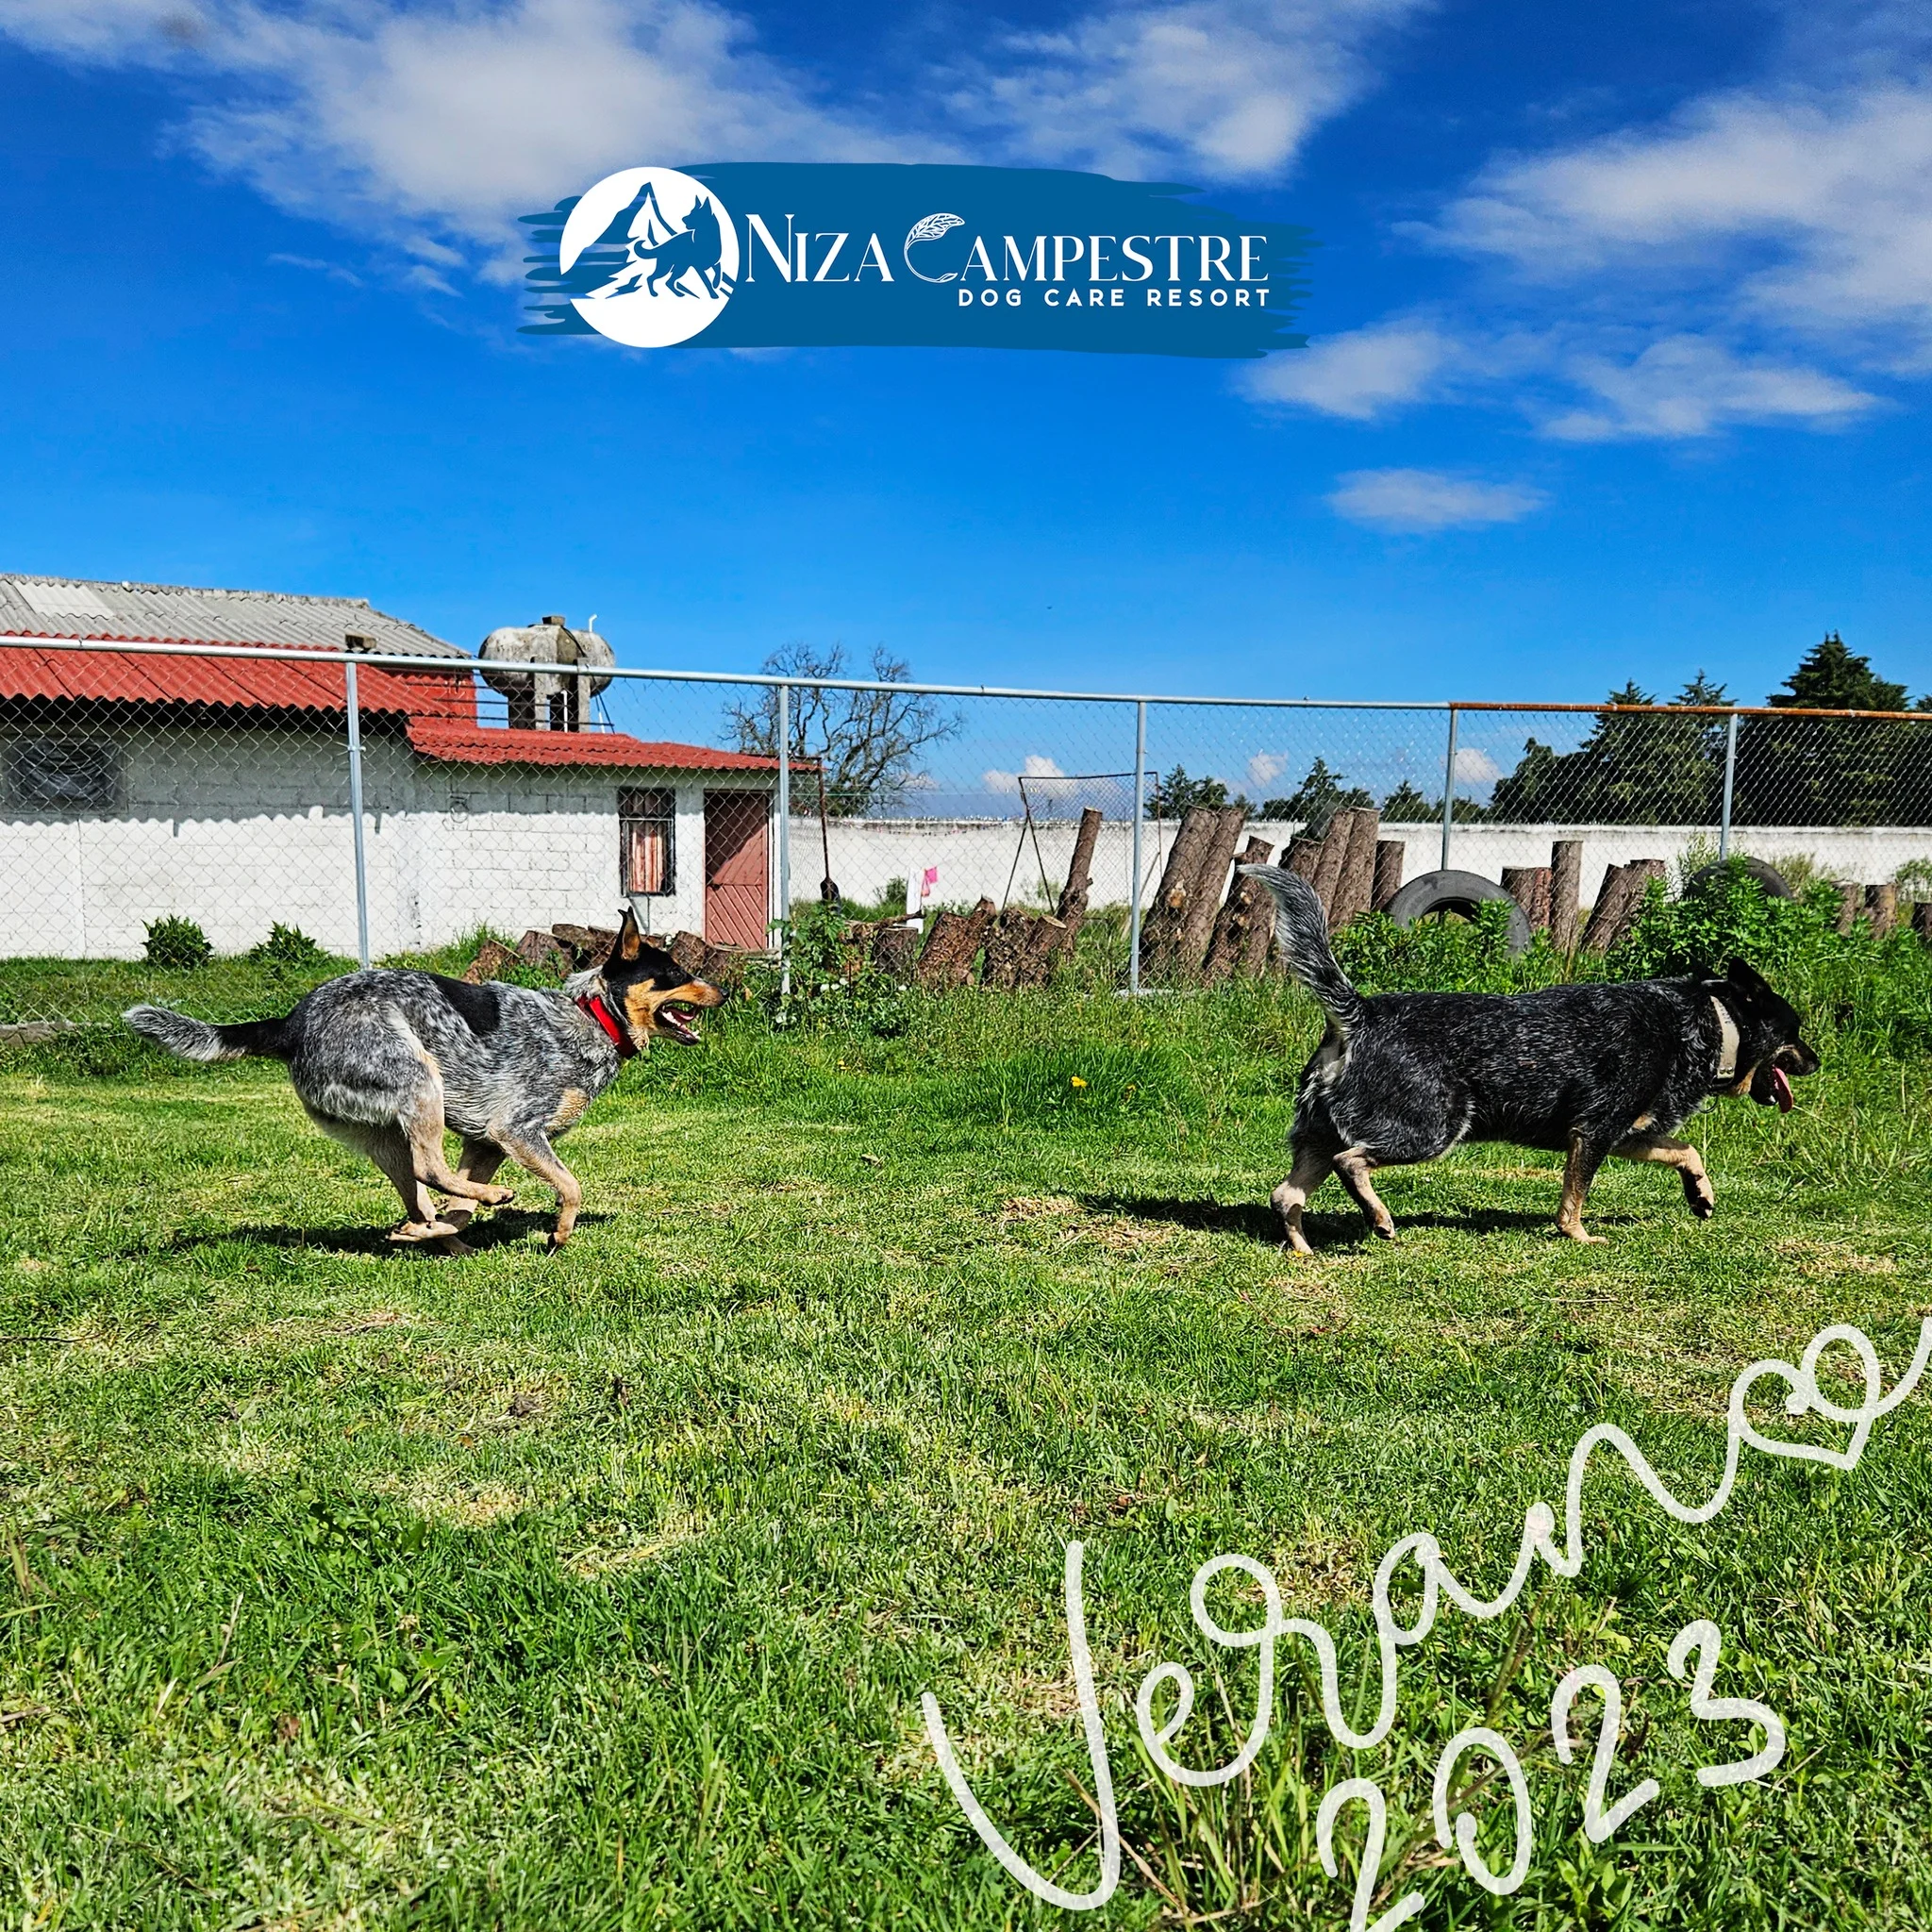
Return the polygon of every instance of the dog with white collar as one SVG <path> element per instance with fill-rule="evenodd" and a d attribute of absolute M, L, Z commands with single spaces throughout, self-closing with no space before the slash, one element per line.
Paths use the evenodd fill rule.
<path fill-rule="evenodd" d="M 1276 939 L 1286 962 L 1328 1015 L 1324 1041 L 1303 1071 L 1291 1139 L 1293 1169 L 1272 1196 L 1291 1250 L 1311 1253 L 1301 1225 L 1306 1200 L 1331 1172 L 1363 1209 L 1376 1234 L 1392 1239 L 1395 1224 L 1369 1178 L 1378 1167 L 1431 1161 L 1463 1141 L 1498 1141 L 1566 1154 L 1558 1229 L 1575 1241 L 1600 1241 L 1583 1228 L 1582 1208 L 1598 1168 L 1607 1156 L 1675 1167 L 1692 1213 L 1708 1219 L 1715 1196 L 1697 1150 L 1673 1136 L 1696 1108 L 1719 1095 L 1745 1096 L 1786 1112 L 1794 1105 L 1790 1078 L 1816 1073 L 1820 1059 L 1800 1036 L 1800 1015 L 1743 960 L 1732 960 L 1723 977 L 1563 985 L 1516 996 L 1441 993 L 1360 995 L 1334 959 L 1321 904 L 1305 880 L 1277 867 L 1243 867 L 1276 901 Z"/>

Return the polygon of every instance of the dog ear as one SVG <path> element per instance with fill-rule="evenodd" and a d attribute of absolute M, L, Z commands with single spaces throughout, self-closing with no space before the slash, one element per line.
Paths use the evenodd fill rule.
<path fill-rule="evenodd" d="M 1724 976 L 1728 983 L 1749 992 L 1771 992 L 1771 988 L 1761 975 L 1742 958 L 1734 958 L 1727 964 Z"/>
<path fill-rule="evenodd" d="M 626 963 L 636 962 L 642 949 L 643 938 L 636 918 L 634 908 L 627 903 L 624 909 L 617 940 L 612 949 L 611 958 Z"/>

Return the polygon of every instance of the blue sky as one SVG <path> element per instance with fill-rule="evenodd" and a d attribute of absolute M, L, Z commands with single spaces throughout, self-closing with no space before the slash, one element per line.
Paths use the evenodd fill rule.
<path fill-rule="evenodd" d="M 1294 695 L 1589 699 L 1628 677 L 1667 691 L 1700 668 L 1758 700 L 1828 627 L 1916 691 L 1932 688 L 1932 509 L 1922 413 L 1932 359 L 1932 98 L 1920 10 L 1898 6 L 1423 4 L 1423 0 L 1105 0 L 1052 7 L 721 7 L 704 0 L 0 0 L 0 135 L 10 190 L 0 568 L 359 594 L 463 643 L 550 609 L 598 620 L 626 662 L 746 670 L 791 640 L 887 647 L 933 678 Z M 1307 224 L 1317 235 L 1306 350 L 1253 364 L 969 351 L 652 352 L 520 337 L 513 219 L 640 160 L 925 158 L 1071 166 L 1198 184 L 1221 207 Z"/>

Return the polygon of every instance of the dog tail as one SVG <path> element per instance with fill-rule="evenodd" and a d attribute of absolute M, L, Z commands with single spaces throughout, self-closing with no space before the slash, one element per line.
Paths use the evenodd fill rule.
<path fill-rule="evenodd" d="M 129 1008 L 122 1016 L 128 1026 L 180 1058 L 200 1062 L 222 1061 L 251 1056 L 287 1058 L 292 1044 L 286 1018 L 225 1024 L 211 1024 L 149 1003 Z"/>
<path fill-rule="evenodd" d="M 1274 899 L 1276 940 L 1285 961 L 1292 972 L 1345 1035 L 1366 1016 L 1366 1003 L 1343 974 L 1329 944 L 1326 917 L 1313 889 L 1300 875 L 1273 865 L 1243 865 L 1238 871 L 1263 886 Z"/>

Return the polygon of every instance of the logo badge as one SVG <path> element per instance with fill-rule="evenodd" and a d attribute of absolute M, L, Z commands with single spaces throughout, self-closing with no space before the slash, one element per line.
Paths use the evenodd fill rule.
<path fill-rule="evenodd" d="M 586 192 L 567 216 L 560 234 L 558 266 L 577 316 L 599 333 L 629 347 L 651 348 L 674 345 L 700 334 L 723 310 L 736 287 L 741 256 L 734 223 L 714 193 L 693 177 L 667 167 L 636 167 L 608 175 Z"/>

